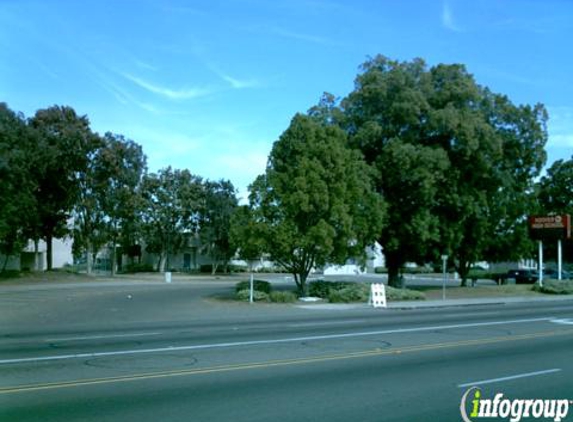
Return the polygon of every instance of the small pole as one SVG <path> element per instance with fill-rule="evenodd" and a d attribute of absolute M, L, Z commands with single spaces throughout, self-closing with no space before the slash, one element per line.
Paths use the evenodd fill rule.
<path fill-rule="evenodd" d="M 249 301 L 252 305 L 253 302 L 254 288 L 254 279 L 252 270 L 251 269 L 250 278 L 250 288 Z"/>
<path fill-rule="evenodd" d="M 558 241 L 558 280 L 562 280 L 562 242 L 560 238 Z"/>
<path fill-rule="evenodd" d="M 543 242 L 540 240 L 538 244 L 538 254 L 539 264 L 538 262 L 539 268 L 539 286 L 542 287 L 543 285 Z"/>
<path fill-rule="evenodd" d="M 447 262 L 448 256 L 446 255 L 442 255 L 443 267 L 443 278 L 442 299 L 445 300 L 446 300 L 446 280 L 447 266 Z"/>

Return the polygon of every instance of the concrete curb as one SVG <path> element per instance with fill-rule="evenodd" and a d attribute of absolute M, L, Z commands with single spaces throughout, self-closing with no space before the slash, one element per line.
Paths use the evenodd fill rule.
<path fill-rule="evenodd" d="M 573 295 L 567 295 L 565 296 L 531 297 L 508 297 L 502 298 L 498 297 L 492 298 L 464 299 L 431 300 L 427 301 L 409 301 L 389 302 L 387 308 L 380 308 L 378 309 L 397 310 L 414 310 L 444 308 L 502 305 L 528 303 L 539 303 L 573 301 Z M 298 308 L 304 309 L 325 310 L 340 310 L 365 309 L 372 307 L 364 303 L 344 304 L 316 303 L 318 304 L 300 304 L 294 305 Z"/>

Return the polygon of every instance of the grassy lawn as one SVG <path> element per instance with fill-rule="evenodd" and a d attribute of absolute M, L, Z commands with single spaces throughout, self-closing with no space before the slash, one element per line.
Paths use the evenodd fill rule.
<path fill-rule="evenodd" d="M 532 285 L 506 285 L 496 286 L 490 286 L 462 287 L 448 287 L 446 290 L 446 297 L 450 299 L 486 298 L 496 297 L 537 296 L 544 295 L 532 290 Z M 442 298 L 442 287 L 429 287 L 427 288 L 423 288 L 427 300 L 440 299 Z"/>

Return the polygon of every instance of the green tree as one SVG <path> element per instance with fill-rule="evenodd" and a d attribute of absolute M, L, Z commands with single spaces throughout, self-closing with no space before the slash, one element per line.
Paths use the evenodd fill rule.
<path fill-rule="evenodd" d="M 557 160 L 548 168 L 546 173 L 540 180 L 536 187 L 537 193 L 538 207 L 536 211 L 539 215 L 568 215 L 573 216 L 573 157 L 568 160 Z M 573 262 L 573 239 L 566 239 L 563 243 L 563 260 Z M 550 259 L 552 258 L 557 259 L 554 245 L 549 244 L 544 256 Z"/>
<path fill-rule="evenodd" d="M 345 117 L 342 123 L 350 136 L 350 143 L 364 154 L 365 160 L 376 172 L 376 188 L 388 205 L 387 225 L 378 235 L 378 242 L 382 245 L 389 274 L 389 285 L 401 286 L 400 270 L 406 262 L 419 260 L 428 255 L 433 244 L 439 242 L 439 217 L 432 211 L 443 185 L 450 165 L 447 155 L 442 149 L 433 145 L 425 145 L 420 141 L 430 109 L 427 96 L 431 89 L 431 80 L 425 69 L 425 63 L 419 59 L 409 63 L 400 63 L 378 56 L 364 64 L 355 82 L 355 90 L 341 102 Z"/>
<path fill-rule="evenodd" d="M 107 132 L 104 137 L 104 146 L 97 158 L 97 170 L 103 183 L 101 188 L 102 196 L 102 208 L 106 217 L 107 231 L 111 243 L 112 259 L 112 274 L 114 273 L 117 260 L 116 249 L 119 244 L 125 250 L 137 242 L 140 231 L 140 223 L 139 218 L 142 202 L 138 189 L 141 184 L 146 168 L 146 158 L 140 145 L 133 141 L 121 136 Z"/>
<path fill-rule="evenodd" d="M 210 256 L 213 261 L 212 271 L 215 275 L 219 264 L 224 265 L 226 272 L 228 263 L 236 251 L 230 241 L 230 231 L 231 217 L 238 205 L 238 201 L 235 194 L 235 189 L 230 181 L 224 180 L 218 181 L 206 181 L 204 184 L 205 203 L 201 214 L 200 229 L 200 236 L 203 252 Z"/>
<path fill-rule="evenodd" d="M 420 59 L 400 63 L 378 55 L 364 64 L 355 84 L 355 89 L 341 104 L 346 118 L 336 118 L 350 135 L 352 144 L 363 152 L 366 161 L 379 171 L 378 188 L 389 204 L 389 224 L 378 240 L 384 247 L 391 285 L 399 285 L 398 270 L 407 261 L 434 259 L 444 253 L 452 256 L 464 283 L 471 264 L 482 257 L 493 258 L 502 252 L 497 246 L 501 243 L 518 240 L 524 244 L 522 223 L 527 212 L 532 184 L 545 161 L 546 113 L 543 106 L 515 106 L 506 98 L 478 85 L 463 65 L 438 65 L 430 68 Z M 515 253 L 520 248 L 506 248 Z M 338 116 L 332 110 L 329 115 Z"/>
<path fill-rule="evenodd" d="M 0 199 L 0 250 L 0 254 L 4 255 L 5 259 L 0 265 L 0 271 L 4 270 L 9 257 L 20 253 L 27 240 L 26 235 L 29 222 L 35 219 L 34 210 L 36 210 L 34 192 L 36 187 L 35 180 L 30 177 L 33 164 L 29 158 L 29 152 L 33 149 L 35 142 L 33 135 L 26 123 L 24 116 L 16 113 L 9 109 L 5 103 L 0 103 Z"/>
<path fill-rule="evenodd" d="M 560 215 L 565 214 L 573 215 L 573 157 L 568 160 L 556 160 L 547 170 L 546 175 L 542 177 L 538 184 L 538 197 L 541 213 L 554 214 Z"/>
<path fill-rule="evenodd" d="M 374 193 L 370 181 L 370 172 L 357 152 L 346 148 L 345 133 L 335 126 L 323 126 L 308 116 L 296 115 L 288 128 L 275 143 L 271 152 L 265 174 L 258 177 L 250 188 L 250 205 L 255 224 L 256 234 L 263 242 L 264 249 L 274 261 L 292 273 L 300 294 L 307 294 L 307 277 L 312 268 L 330 263 L 343 263 L 350 257 L 364 256 L 365 245 L 373 243 L 376 234 L 380 232 L 383 220 L 383 206 L 379 196 Z"/>
<path fill-rule="evenodd" d="M 112 267 L 112 276 L 115 272 L 117 244 L 125 249 L 137 242 L 141 200 L 138 189 L 146 168 L 146 158 L 140 145 L 119 135 L 108 133 L 100 140 L 99 147 L 90 154 L 86 171 L 80 174 L 81 188 L 74 215 L 74 243 L 76 250 L 87 252 L 89 273 L 93 259 L 97 253 L 106 243 L 110 244 Z"/>
<path fill-rule="evenodd" d="M 46 240 L 47 246 L 47 265 L 49 271 L 52 267 L 52 238 L 57 237 L 62 237 L 68 234 L 70 230 L 67 223 L 80 192 L 80 174 L 84 174 L 87 170 L 90 153 L 97 147 L 98 137 L 93 134 L 89 126 L 89 119 L 85 116 L 78 116 L 71 107 L 63 106 L 53 106 L 46 109 L 38 110 L 29 123 L 37 135 L 37 144 L 32 157 L 34 164 L 32 171 L 32 176 L 36 182 L 37 189 L 35 190 L 37 225 L 31 229 L 30 237 L 35 240 L 42 238 Z"/>
<path fill-rule="evenodd" d="M 241 205 L 236 208 L 231 216 L 230 227 L 230 239 L 231 247 L 238 255 L 242 259 L 248 262 L 251 272 L 252 272 L 253 263 L 261 258 L 265 251 L 265 243 L 263 237 L 261 236 L 264 232 L 264 223 L 256 221 L 255 212 L 247 205 Z"/>
<path fill-rule="evenodd" d="M 188 170 L 173 170 L 170 166 L 157 172 L 147 175 L 143 178 L 141 193 L 143 200 L 142 220 L 143 224 L 143 234 L 147 251 L 157 253 L 159 257 L 158 269 L 161 273 L 170 268 L 170 256 L 179 252 L 184 248 L 191 237 L 196 235 L 199 226 L 200 216 L 203 210 L 204 197 L 202 181 L 200 177 L 192 175 Z"/>

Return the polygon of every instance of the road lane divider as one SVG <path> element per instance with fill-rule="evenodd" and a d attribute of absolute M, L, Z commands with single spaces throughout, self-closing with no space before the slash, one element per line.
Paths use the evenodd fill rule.
<path fill-rule="evenodd" d="M 85 336 L 68 337 L 58 338 L 54 338 L 44 339 L 44 342 L 56 342 L 77 341 L 100 340 L 111 339 L 136 337 L 153 336 L 161 335 L 163 333 L 154 332 L 149 333 L 135 333 L 113 334 L 108 334 Z"/>
<path fill-rule="evenodd" d="M 519 379 L 532 377 L 550 374 L 560 372 L 563 370 L 559 368 L 555 368 L 553 369 L 545 370 L 526 373 L 519 374 L 503 377 L 472 382 L 458 385 L 459 388 L 464 388 L 503 382 Z"/>
<path fill-rule="evenodd" d="M 183 377 L 273 368 L 322 363 L 355 359 L 361 359 L 386 356 L 399 356 L 404 354 L 467 347 L 472 347 L 511 342 L 539 339 L 573 334 L 573 329 L 556 331 L 535 333 L 450 342 L 419 345 L 382 349 L 378 348 L 370 350 L 340 354 L 278 360 L 273 360 L 238 364 L 224 365 L 184 370 L 173 370 L 113 377 L 85 379 L 59 382 L 30 384 L 10 386 L 0 388 L 0 396 L 12 394 L 92 386 L 108 384 L 144 381 L 167 378 Z"/>
<path fill-rule="evenodd" d="M 44 362 L 61 360 L 82 359 L 128 355 L 160 353 L 171 353 L 179 351 L 186 351 L 242 347 L 270 345 L 276 344 L 317 341 L 369 337 L 383 335 L 425 332 L 453 329 L 477 328 L 504 325 L 521 324 L 536 322 L 546 322 L 555 318 L 553 317 L 485 322 L 433 326 L 371 331 L 308 336 L 263 340 L 253 340 L 234 342 L 179 346 L 172 346 L 144 349 L 120 350 L 101 352 L 93 352 L 59 355 L 42 356 L 23 358 L 0 359 L 0 365 Z"/>

